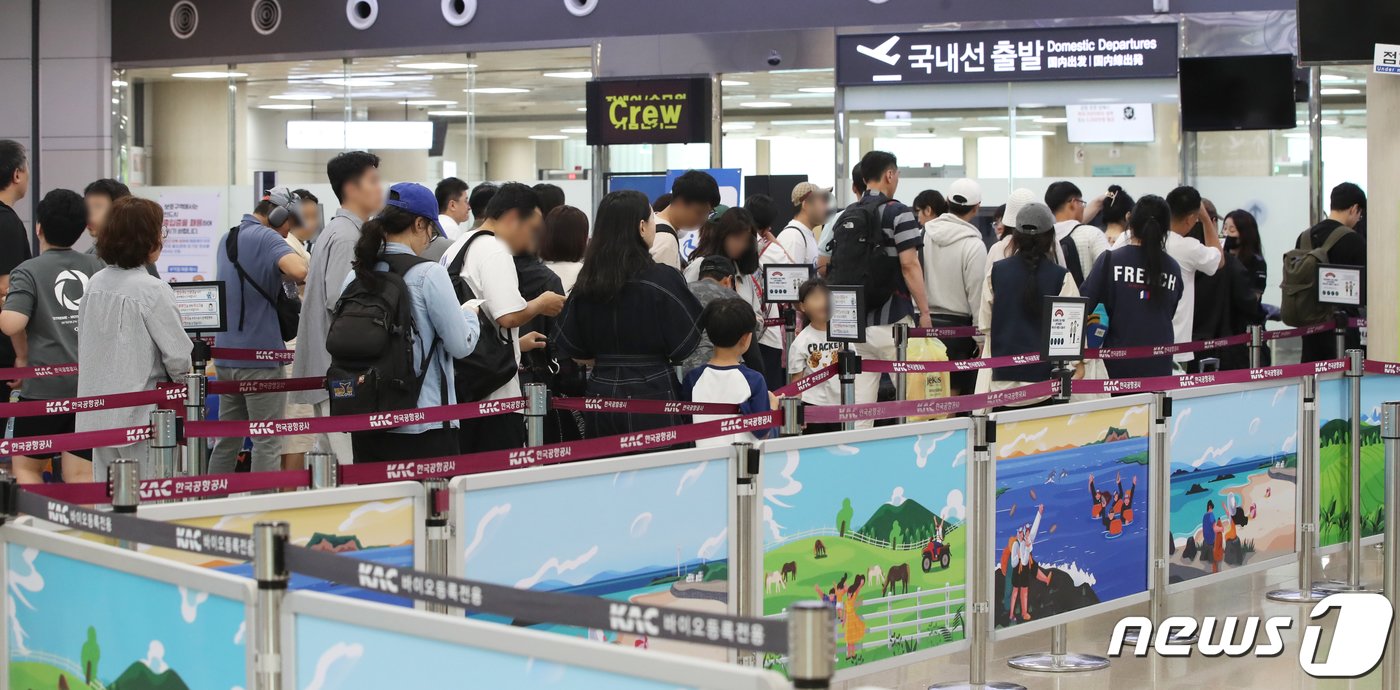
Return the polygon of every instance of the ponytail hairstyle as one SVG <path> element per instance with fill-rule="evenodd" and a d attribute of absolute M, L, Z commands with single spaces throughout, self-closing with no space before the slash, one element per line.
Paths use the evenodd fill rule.
<path fill-rule="evenodd" d="M 1103 204 L 1102 211 L 1104 223 L 1110 225 L 1125 225 L 1127 216 L 1135 204 L 1133 198 L 1125 192 L 1120 185 L 1111 185 L 1108 189 Z"/>
<path fill-rule="evenodd" d="M 1022 294 L 1023 310 L 1028 318 L 1039 320 L 1043 301 L 1036 278 L 1040 265 L 1049 258 L 1053 247 L 1055 235 L 1054 231 L 1035 234 L 1030 234 L 1015 230 L 1012 236 L 1015 256 L 1025 263 L 1029 276 Z"/>
<path fill-rule="evenodd" d="M 362 226 L 360 236 L 355 245 L 353 266 L 357 279 L 372 287 L 378 283 L 375 274 L 375 266 L 383 252 L 388 237 L 400 234 L 412 228 L 420 217 L 394 206 L 386 206 L 377 215 L 370 219 Z"/>
<path fill-rule="evenodd" d="M 1166 291 L 1163 284 L 1164 270 L 1167 260 L 1165 245 L 1171 225 L 1172 213 L 1166 201 L 1161 197 L 1154 195 L 1146 195 L 1138 200 L 1131 211 L 1129 227 L 1133 237 L 1140 244 L 1143 256 L 1144 267 L 1147 273 L 1147 286 L 1150 302 L 1156 302 L 1165 298 Z"/>

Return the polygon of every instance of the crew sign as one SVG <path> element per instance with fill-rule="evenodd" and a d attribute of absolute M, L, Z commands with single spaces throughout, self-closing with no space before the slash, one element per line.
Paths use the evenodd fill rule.
<path fill-rule="evenodd" d="M 1130 78 L 1176 78 L 1178 67 L 1178 40 L 1176 23 L 1150 23 L 1129 25 L 867 34 L 837 36 L 837 83 L 843 86 L 894 84 L 965 83 Z"/>
<path fill-rule="evenodd" d="M 587 86 L 587 144 L 592 145 L 706 143 L 710 142 L 711 94 L 711 81 L 705 78 L 685 79 L 625 80 L 591 81 Z"/>

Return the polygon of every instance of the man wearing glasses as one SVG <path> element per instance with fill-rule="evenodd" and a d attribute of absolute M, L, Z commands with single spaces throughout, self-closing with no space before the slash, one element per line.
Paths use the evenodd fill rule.
<path fill-rule="evenodd" d="M 1056 216 L 1055 235 L 1065 267 L 1069 270 L 1077 285 L 1082 284 L 1100 254 L 1110 249 L 1106 236 L 1099 228 L 1085 224 L 1084 213 L 1086 205 L 1081 191 L 1073 182 L 1059 181 L 1049 185 L 1043 200 Z"/>

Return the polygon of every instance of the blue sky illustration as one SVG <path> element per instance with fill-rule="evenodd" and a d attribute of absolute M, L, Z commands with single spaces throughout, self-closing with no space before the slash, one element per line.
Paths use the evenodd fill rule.
<path fill-rule="evenodd" d="M 142 660 L 156 672 L 172 667 L 190 688 L 217 690 L 252 687 L 246 675 L 245 636 L 245 603 L 186 589 L 167 583 L 124 573 L 15 544 L 7 544 L 8 583 L 12 612 L 7 624 L 11 659 L 23 660 L 28 653 L 55 655 L 79 663 L 88 627 L 95 627 L 100 648 L 98 679 L 110 684 L 132 663 Z"/>
<path fill-rule="evenodd" d="M 844 498 L 851 499 L 854 515 L 851 524 L 858 529 L 885 503 L 897 504 L 912 498 L 934 514 L 941 514 L 956 523 L 965 520 L 967 437 L 964 429 L 930 434 L 766 454 L 764 470 L 764 540 L 777 541 L 790 534 L 821 528 L 833 528 Z"/>
<path fill-rule="evenodd" d="M 1361 398 L 1362 420 L 1365 424 L 1379 426 L 1381 422 L 1381 405 L 1388 401 L 1400 401 L 1400 376 L 1368 374 L 1362 380 Z M 1324 425 L 1333 419 L 1348 419 L 1349 393 L 1349 382 L 1344 378 L 1319 381 L 1318 402 L 1319 425 Z"/>
<path fill-rule="evenodd" d="M 362 627 L 301 614 L 296 625 L 297 678 L 294 687 L 300 690 L 381 690 L 388 688 L 478 687 L 483 688 L 567 688 L 571 690 L 681 690 L 679 686 L 575 667 L 387 631 Z M 445 669 L 456 669 L 451 672 L 459 681 L 445 682 Z"/>
<path fill-rule="evenodd" d="M 467 492 L 465 499 L 462 563 L 467 577 L 524 588 L 561 582 L 577 586 L 607 572 L 629 572 L 650 567 L 672 567 L 677 561 L 722 560 L 728 557 L 728 513 L 727 464 L 721 460 Z"/>
<path fill-rule="evenodd" d="M 1299 388 L 1291 385 L 1173 401 L 1173 417 L 1169 421 L 1172 467 L 1190 470 L 1223 466 L 1239 460 L 1297 451 L 1297 431 L 1299 407 Z"/>

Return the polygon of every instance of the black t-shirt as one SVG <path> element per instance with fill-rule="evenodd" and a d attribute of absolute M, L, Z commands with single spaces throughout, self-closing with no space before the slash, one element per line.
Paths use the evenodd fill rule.
<path fill-rule="evenodd" d="M 1179 305 L 1184 289 L 1179 263 L 1164 253 L 1160 286 L 1149 286 L 1143 251 L 1139 245 L 1129 245 L 1101 254 L 1081 288 L 1081 294 L 1088 298 L 1090 305 L 1103 304 L 1109 316 L 1108 330 L 1103 347 L 1110 348 L 1173 344 L 1174 340 L 1173 316 L 1177 308 L 1190 308 L 1194 305 Z M 1106 361 L 1105 365 L 1111 378 L 1135 378 L 1170 375 L 1172 371 L 1172 356 Z M 1155 300 L 1150 298 L 1152 289 L 1165 290 L 1166 294 Z"/>
<path fill-rule="evenodd" d="M 18 265 L 32 257 L 31 250 L 30 236 L 16 212 L 4 202 L 0 202 L 0 275 L 8 276 Z M 0 335 L 0 367 L 10 367 L 14 365 L 15 354 L 10 337 Z"/>
<path fill-rule="evenodd" d="M 1366 245 L 1365 238 L 1359 233 L 1353 231 L 1345 233 L 1332 248 L 1328 254 L 1328 263 L 1353 266 L 1366 266 Z M 1320 248 L 1326 241 L 1333 230 L 1343 225 L 1339 222 L 1331 219 L 1325 219 L 1306 232 L 1311 235 L 1313 248 Z M 1301 249 L 1303 236 L 1300 235 L 1295 246 Z"/>

